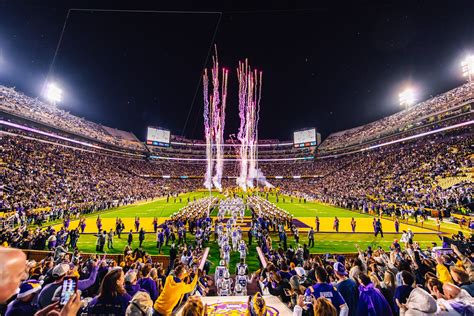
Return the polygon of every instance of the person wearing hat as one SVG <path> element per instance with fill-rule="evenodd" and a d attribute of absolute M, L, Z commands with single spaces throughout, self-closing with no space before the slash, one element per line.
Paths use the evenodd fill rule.
<path fill-rule="evenodd" d="M 359 297 L 359 293 L 358 288 L 356 282 L 348 277 L 348 273 L 343 263 L 339 262 L 334 262 L 334 271 L 335 275 L 338 280 L 335 286 L 338 292 L 341 294 L 349 309 L 349 316 L 353 316 L 357 315 L 357 306 Z"/>
<path fill-rule="evenodd" d="M 62 263 L 55 266 L 52 271 L 52 275 L 54 279 L 54 282 L 47 285 L 43 288 L 39 294 L 38 301 L 40 308 L 43 308 L 47 306 L 52 303 L 52 299 L 56 290 L 61 286 L 64 278 L 68 273 L 70 269 L 70 265 L 68 264 Z"/>
<path fill-rule="evenodd" d="M 141 290 L 141 288 L 139 284 L 137 284 L 137 271 L 133 269 L 130 269 L 125 275 L 125 289 L 128 294 L 133 297 L 137 292 Z"/>
<path fill-rule="evenodd" d="M 306 272 L 304 268 L 300 267 L 295 267 L 294 270 L 298 278 L 300 283 L 301 283 L 305 282 L 306 278 Z"/>
<path fill-rule="evenodd" d="M 153 302 L 148 292 L 142 291 L 138 291 L 133 297 L 130 303 L 126 310 L 125 315 L 128 316 L 134 316 L 153 315 Z"/>
<path fill-rule="evenodd" d="M 322 267 L 318 266 L 315 270 L 315 274 L 317 282 L 316 284 L 307 288 L 305 292 L 305 296 L 313 296 L 314 298 L 318 298 L 322 296 L 329 299 L 336 309 L 339 315 L 344 316 L 348 316 L 349 309 L 347 304 L 342 296 L 332 285 L 328 284 L 328 275 L 326 270 Z"/>
<path fill-rule="evenodd" d="M 41 284 L 36 280 L 27 280 L 20 285 L 18 293 L 16 299 L 9 303 L 6 311 L 5 316 L 25 315 L 26 316 L 30 315 L 34 315 L 36 311 L 36 307 L 32 303 L 35 296 L 41 289 Z"/>
<path fill-rule="evenodd" d="M 297 305 L 297 301 L 299 296 L 304 294 L 304 293 L 306 289 L 305 287 L 301 285 L 300 280 L 298 276 L 295 275 L 290 278 L 289 283 L 291 287 L 290 294 L 291 292 L 291 306 L 293 307 Z"/>

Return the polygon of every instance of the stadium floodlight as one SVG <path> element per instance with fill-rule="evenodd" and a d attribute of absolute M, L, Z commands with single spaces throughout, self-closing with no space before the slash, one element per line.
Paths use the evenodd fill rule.
<path fill-rule="evenodd" d="M 407 108 L 415 103 L 416 100 L 415 95 L 415 90 L 412 88 L 406 88 L 404 91 L 399 94 L 399 99 L 400 105 L 405 107 Z"/>
<path fill-rule="evenodd" d="M 62 101 L 63 93 L 62 89 L 61 89 L 54 83 L 49 83 L 46 88 L 45 97 L 54 105 L 58 104 L 57 103 Z"/>
<path fill-rule="evenodd" d="M 474 55 L 468 55 L 461 63 L 462 76 L 467 77 L 468 81 L 470 82 L 474 81 Z"/>

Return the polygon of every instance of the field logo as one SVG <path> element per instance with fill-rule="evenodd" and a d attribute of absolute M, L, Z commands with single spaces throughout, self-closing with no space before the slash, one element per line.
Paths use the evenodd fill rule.
<path fill-rule="evenodd" d="M 237 316 L 246 315 L 247 311 L 247 302 L 219 302 L 221 303 L 216 303 L 208 305 L 207 313 L 210 315 L 225 316 L 223 315 Z M 278 310 L 270 306 L 267 306 L 267 316 L 275 316 L 279 315 Z"/>

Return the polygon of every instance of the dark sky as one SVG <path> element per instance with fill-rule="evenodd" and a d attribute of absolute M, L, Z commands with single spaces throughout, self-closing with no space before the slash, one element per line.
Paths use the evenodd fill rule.
<path fill-rule="evenodd" d="M 18 1 L 0 0 L 0 84 L 13 86 L 31 96 L 38 96 L 49 69 L 68 10 L 72 8 L 214 11 L 223 13 L 150 13 L 70 11 L 52 75 L 65 91 L 64 100 L 60 106 L 76 115 L 110 126 L 134 132 L 141 139 L 145 138 L 146 125 L 164 126 L 175 134 L 202 139 L 202 86 L 198 85 L 214 32 L 218 25 L 215 42 L 218 46 L 220 63 L 231 69 L 226 127 L 226 135 L 236 132 L 238 123 L 236 67 L 239 59 L 247 58 L 254 67 L 263 70 L 263 91 L 259 138 L 291 139 L 293 130 L 305 127 L 316 127 L 325 136 L 332 132 L 364 124 L 399 110 L 398 91 L 407 84 L 415 85 L 422 100 L 462 84 L 459 67 L 460 61 L 468 52 L 474 52 L 474 1 L 390 1 L 358 2 L 351 5 L 330 5 L 314 2 L 274 1 L 272 5 L 246 6 L 237 2 L 216 6 L 171 1 L 166 8 L 151 2 L 128 1 L 124 3 L 100 1 L 92 7 L 87 1 Z"/>

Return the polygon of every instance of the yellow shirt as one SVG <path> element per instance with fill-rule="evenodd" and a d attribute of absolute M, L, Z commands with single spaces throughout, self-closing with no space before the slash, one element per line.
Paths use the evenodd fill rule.
<path fill-rule="evenodd" d="M 154 305 L 154 309 L 159 313 L 163 315 L 171 315 L 174 307 L 177 305 L 185 294 L 191 292 L 196 286 L 198 279 L 197 273 L 194 278 L 190 284 L 187 284 L 182 281 L 180 282 L 176 282 L 173 276 L 169 275 L 166 279 L 165 285 Z"/>
<path fill-rule="evenodd" d="M 437 264 L 436 269 L 438 277 L 439 280 L 443 283 L 449 282 L 454 284 L 454 283 L 448 269 L 443 265 L 441 264 Z"/>

